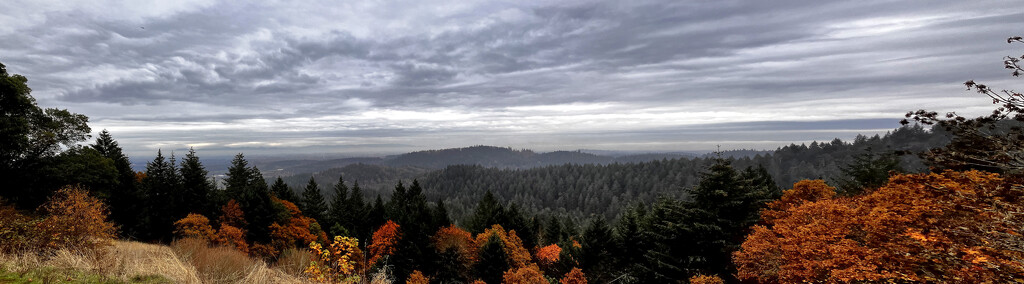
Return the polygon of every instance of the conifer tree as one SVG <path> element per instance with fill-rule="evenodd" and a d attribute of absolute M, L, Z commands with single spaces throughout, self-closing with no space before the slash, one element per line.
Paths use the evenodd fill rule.
<path fill-rule="evenodd" d="M 510 268 L 502 243 L 496 234 L 492 234 L 480 247 L 478 256 L 479 262 L 475 265 L 476 275 L 486 283 L 502 283 L 502 277 L 504 272 Z"/>
<path fill-rule="evenodd" d="M 609 283 L 612 279 L 612 272 L 615 268 L 612 264 L 612 260 L 616 257 L 615 252 L 615 246 L 613 233 L 606 221 L 603 218 L 600 217 L 592 219 L 585 230 L 581 239 L 583 251 L 582 264 L 582 269 L 589 271 L 587 275 L 588 281 L 598 283 Z"/>
<path fill-rule="evenodd" d="M 343 176 L 339 176 L 338 182 L 334 187 L 334 194 L 330 203 L 330 208 L 327 215 L 327 222 L 331 222 L 330 232 L 334 235 L 341 235 L 342 231 L 346 231 L 346 235 L 354 229 L 353 222 L 352 210 L 349 206 L 349 189 L 345 184 Z M 341 228 L 335 228 L 336 226 Z"/>
<path fill-rule="evenodd" d="M 239 199 L 243 193 L 250 184 L 253 178 L 251 169 L 248 167 L 248 163 L 245 159 L 243 154 L 239 153 L 234 157 L 228 170 L 227 177 L 224 181 L 225 185 L 225 191 L 228 199 Z"/>
<path fill-rule="evenodd" d="M 195 213 L 210 216 L 217 210 L 216 205 L 210 203 L 214 188 L 213 184 L 208 178 L 209 173 L 199 160 L 194 149 L 190 148 L 181 164 L 182 192 L 184 203 L 181 205 L 184 207 L 183 211 L 190 213 Z"/>
<path fill-rule="evenodd" d="M 110 206 L 110 215 L 113 222 L 120 225 L 123 236 L 132 240 L 140 236 L 144 228 L 140 227 L 139 217 L 143 214 L 143 210 L 145 206 L 143 197 L 134 171 L 131 166 L 131 162 L 117 142 L 108 131 L 104 129 L 100 133 L 92 147 L 102 155 L 112 160 L 119 176 L 117 178 L 118 183 L 111 191 L 108 202 Z"/>
<path fill-rule="evenodd" d="M 169 241 L 173 234 L 173 222 L 184 217 L 180 216 L 181 179 L 175 164 L 173 153 L 170 161 L 162 155 L 162 151 L 158 150 L 157 156 L 147 164 L 143 185 L 147 207 L 141 219 L 146 223 L 147 230 L 143 232 L 148 240 L 154 240 Z"/>
<path fill-rule="evenodd" d="M 302 193 L 301 206 L 300 208 L 305 215 L 314 219 L 319 223 L 325 220 L 324 216 L 327 210 L 327 206 L 318 185 L 311 176 L 310 179 Z"/>
<path fill-rule="evenodd" d="M 271 187 L 271 191 L 274 196 L 280 199 L 288 201 L 294 204 L 298 202 L 298 199 L 295 194 L 287 184 L 283 180 L 281 177 L 277 177 L 274 183 Z"/>
<path fill-rule="evenodd" d="M 482 232 L 494 224 L 500 224 L 505 214 L 505 209 L 498 201 L 490 191 L 487 191 L 477 205 L 473 213 L 467 223 L 469 231 L 476 234 Z"/>
<path fill-rule="evenodd" d="M 351 190 L 350 196 L 348 199 L 348 207 L 351 211 L 352 221 L 352 233 L 356 234 L 358 238 L 364 238 L 364 236 L 369 235 L 371 230 L 368 225 L 368 213 L 369 209 L 364 199 L 365 198 L 359 185 L 358 181 L 355 181 Z"/>

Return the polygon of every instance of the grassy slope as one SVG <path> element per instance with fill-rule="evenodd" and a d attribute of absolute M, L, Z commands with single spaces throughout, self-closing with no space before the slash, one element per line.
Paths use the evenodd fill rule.
<path fill-rule="evenodd" d="M 237 269 L 236 277 L 232 279 L 210 279 L 204 268 L 195 266 L 169 246 L 123 241 L 115 241 L 106 253 L 92 254 L 73 253 L 66 251 L 58 251 L 53 257 L 43 258 L 31 254 L 19 255 L 0 255 L 0 283 L 213 283 L 302 283 L 301 279 L 269 267 L 261 261 L 252 261 Z"/>

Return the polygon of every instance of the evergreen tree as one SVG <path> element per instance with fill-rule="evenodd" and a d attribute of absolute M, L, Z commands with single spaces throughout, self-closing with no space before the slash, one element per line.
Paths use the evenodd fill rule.
<path fill-rule="evenodd" d="M 288 201 L 294 203 L 298 203 L 298 199 L 295 194 L 287 184 L 283 180 L 283 179 L 279 176 L 271 187 L 271 191 L 274 196 L 280 199 Z"/>
<path fill-rule="evenodd" d="M 332 224 L 330 233 L 333 235 L 341 235 L 343 229 L 347 233 L 354 229 L 353 220 L 352 208 L 349 208 L 349 188 L 345 185 L 343 177 L 339 176 L 338 181 L 334 188 L 334 194 L 331 201 L 327 219 Z M 341 229 L 335 228 L 335 226 L 341 227 Z"/>
<path fill-rule="evenodd" d="M 374 202 L 367 215 L 367 231 L 371 233 L 376 230 L 387 221 L 386 210 L 382 197 L 378 194 Z M 369 234 L 365 235 L 369 237 Z"/>
<path fill-rule="evenodd" d="M 247 235 L 250 241 L 265 243 L 270 241 L 270 232 L 269 227 L 272 225 L 276 218 L 274 203 L 271 198 L 269 187 L 258 168 L 253 167 L 248 170 L 250 179 L 244 188 L 238 201 L 244 212 L 248 223 L 247 230 Z"/>
<path fill-rule="evenodd" d="M 841 167 L 843 173 L 842 177 L 837 180 L 838 193 L 845 195 L 856 195 L 862 193 L 867 189 L 871 189 L 879 187 L 885 184 L 889 178 L 890 172 L 900 173 L 905 171 L 900 164 L 900 158 L 891 152 L 885 153 L 878 153 L 872 152 L 870 146 L 862 154 L 855 156 L 851 162 Z"/>
<path fill-rule="evenodd" d="M 614 269 L 612 261 L 615 257 L 615 247 L 614 236 L 611 228 L 603 218 L 600 217 L 592 219 L 585 230 L 581 239 L 583 248 L 582 269 L 589 271 L 586 276 L 589 282 L 600 283 L 608 283 L 613 279 L 612 274 Z"/>
<path fill-rule="evenodd" d="M 353 231 L 357 238 L 363 239 L 366 236 L 372 233 L 369 226 L 368 217 L 369 210 L 364 200 L 364 196 L 357 180 L 355 181 L 351 190 L 350 196 L 348 199 L 348 207 L 351 211 Z"/>
<path fill-rule="evenodd" d="M 327 210 L 327 206 L 318 185 L 311 176 L 302 194 L 301 207 L 302 212 L 307 216 L 316 220 L 320 223 L 325 220 L 324 216 Z"/>
<path fill-rule="evenodd" d="M 433 211 L 432 218 L 432 223 L 431 227 L 435 227 L 440 228 L 452 224 L 448 211 L 445 204 L 443 200 L 438 202 Z"/>
<path fill-rule="evenodd" d="M 124 154 L 122 149 L 107 130 L 102 130 L 92 147 L 104 156 L 112 160 L 118 174 L 117 179 L 118 183 L 111 191 L 108 202 L 110 208 L 111 218 L 115 223 L 121 225 L 122 235 L 129 239 L 135 239 L 141 236 L 143 229 L 139 219 L 145 207 L 144 199 L 129 158 Z"/>
<path fill-rule="evenodd" d="M 146 223 L 147 229 L 144 233 L 146 239 L 151 240 L 169 241 L 173 235 L 173 222 L 184 217 L 181 211 L 181 179 L 175 164 L 173 153 L 170 160 L 164 158 L 162 151 L 158 150 L 157 156 L 147 164 L 143 185 L 147 207 L 141 219 Z"/>
<path fill-rule="evenodd" d="M 482 232 L 494 224 L 501 224 L 505 214 L 505 209 L 498 201 L 490 191 L 487 191 L 477 205 L 473 213 L 467 223 L 470 232 L 477 234 Z"/>
<path fill-rule="evenodd" d="M 245 159 L 243 154 L 239 153 L 234 157 L 228 170 L 227 177 L 224 181 L 225 185 L 225 192 L 227 196 L 227 199 L 234 199 L 238 200 L 249 185 L 253 179 L 251 170 L 248 166 L 248 163 Z"/>
<path fill-rule="evenodd" d="M 217 211 L 216 205 L 210 203 L 214 188 L 213 183 L 208 179 L 209 173 L 201 163 L 193 148 L 190 149 L 181 164 L 182 192 L 184 203 L 182 204 L 185 212 L 202 214 L 206 216 L 210 216 Z"/>
<path fill-rule="evenodd" d="M 480 261 L 475 265 L 476 275 L 486 283 L 502 283 L 502 276 L 504 272 L 510 268 L 509 264 L 500 239 L 497 236 L 492 234 L 485 243 L 480 246 L 478 259 Z"/>
<path fill-rule="evenodd" d="M 544 235 L 544 244 L 556 244 L 561 242 L 566 239 L 566 234 L 561 223 L 558 218 L 555 217 L 555 215 L 550 215 L 548 220 L 545 224 Z"/>

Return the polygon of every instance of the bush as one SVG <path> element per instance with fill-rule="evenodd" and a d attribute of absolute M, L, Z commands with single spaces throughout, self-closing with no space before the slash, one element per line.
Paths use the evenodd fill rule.
<path fill-rule="evenodd" d="M 61 248 L 76 251 L 89 251 L 103 248 L 110 245 L 110 242 L 115 235 L 116 228 L 113 223 L 107 221 L 109 214 L 106 205 L 96 198 L 88 195 L 87 191 L 75 186 L 66 186 L 55 193 L 46 203 L 41 206 L 40 211 L 48 215 L 35 226 L 38 230 L 38 241 L 36 248 L 44 252 L 53 251 Z"/>
<path fill-rule="evenodd" d="M 32 243 L 38 240 L 37 234 L 35 229 L 37 221 L 33 220 L 17 211 L 13 206 L 5 204 L 4 200 L 0 200 L 0 253 L 14 253 L 31 250 L 36 246 Z"/>

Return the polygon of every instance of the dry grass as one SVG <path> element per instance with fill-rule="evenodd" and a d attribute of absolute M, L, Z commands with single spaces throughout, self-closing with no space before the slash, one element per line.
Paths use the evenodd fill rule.
<path fill-rule="evenodd" d="M 283 251 L 278 258 L 273 267 L 287 274 L 298 277 L 301 277 L 305 268 L 310 262 L 312 258 L 312 254 L 307 250 L 305 250 L 290 248 Z"/>
<path fill-rule="evenodd" d="M 87 253 L 59 250 L 51 256 L 43 257 L 31 253 L 21 254 L 0 254 L 0 270 L 20 273 L 46 267 L 57 269 L 71 269 L 99 275 L 106 279 L 128 282 L 163 283 L 307 283 L 304 279 L 267 266 L 264 262 L 253 259 L 233 249 L 221 247 L 210 247 L 203 243 L 176 242 L 174 247 L 125 241 L 116 241 L 103 252 Z"/>

